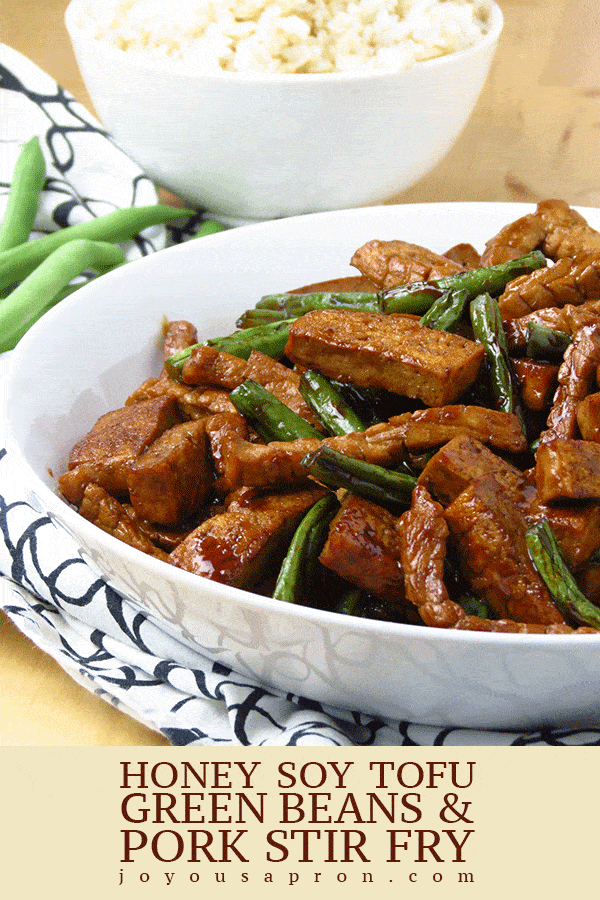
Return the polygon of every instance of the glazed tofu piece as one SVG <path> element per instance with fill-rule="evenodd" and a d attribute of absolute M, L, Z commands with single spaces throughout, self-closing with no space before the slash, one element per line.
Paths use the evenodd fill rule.
<path fill-rule="evenodd" d="M 511 364 L 520 389 L 521 399 L 524 406 L 533 411 L 540 412 L 546 409 L 550 406 L 558 384 L 558 377 L 559 365 L 538 362 L 530 359 L 514 359 Z"/>
<path fill-rule="evenodd" d="M 402 600 L 404 593 L 400 559 L 401 550 L 399 536 L 396 528 L 397 518 L 380 505 L 348 493 L 343 500 L 341 508 L 331 523 L 329 535 L 319 558 L 322 564 L 356 586 L 383 599 L 393 601 Z"/>
<path fill-rule="evenodd" d="M 600 442 L 600 392 L 595 392 L 587 396 L 578 404 L 576 413 L 577 423 L 583 439 L 587 441 L 591 441 Z"/>
<path fill-rule="evenodd" d="M 541 503 L 550 504 L 577 501 L 600 501 L 600 443 L 574 439 L 572 440 L 558 440 L 540 445 L 536 455 L 536 481 L 538 496 Z"/>
<path fill-rule="evenodd" d="M 417 480 L 445 507 L 453 502 L 468 485 L 487 475 L 492 475 L 515 502 L 522 503 L 526 477 L 524 473 L 493 452 L 482 443 L 466 435 L 460 435 L 450 441 L 430 459 Z"/>
<path fill-rule="evenodd" d="M 288 493 L 253 494 L 247 491 L 242 501 L 234 500 L 224 512 L 206 520 L 180 543 L 170 555 L 170 562 L 182 569 L 221 583 L 245 589 L 252 589 L 281 562 L 294 531 L 304 514 L 325 492 L 319 487 Z"/>
<path fill-rule="evenodd" d="M 87 435 L 74 446 L 69 456 L 69 469 L 59 480 L 60 490 L 68 501 L 77 504 L 81 501 L 86 484 L 93 482 L 102 485 L 110 494 L 127 494 L 127 474 L 132 463 L 158 437 L 180 421 L 176 397 L 166 395 L 126 406 L 103 415 L 96 423 Z"/>
<path fill-rule="evenodd" d="M 365 386 L 381 387 L 401 395 L 422 400 L 428 406 L 441 406 L 453 402 L 476 380 L 484 355 L 483 345 L 457 335 L 423 327 L 413 317 L 372 313 L 350 310 L 316 310 L 308 313 L 291 324 L 286 354 L 293 362 L 317 369 L 325 375 Z"/>
<path fill-rule="evenodd" d="M 164 432 L 143 454 L 133 461 L 127 473 L 127 485 L 132 505 L 138 516 L 153 523 L 169 526 L 179 525 L 197 512 L 211 490 L 214 479 L 212 462 L 204 418 L 193 421 L 181 423 Z"/>
<path fill-rule="evenodd" d="M 562 624 L 564 620 L 554 603 L 529 558 L 525 540 L 526 523 L 522 511 L 493 476 L 487 476 L 471 484 L 452 502 L 445 512 L 446 521 L 453 536 L 461 566 L 474 591 L 479 594 L 498 618 L 541 625 Z"/>
<path fill-rule="evenodd" d="M 527 523 L 531 524 L 543 516 L 547 518 L 568 566 L 576 570 L 589 560 L 593 553 L 600 548 L 600 504 L 578 504 L 562 506 L 549 506 L 542 504 L 533 488 L 533 494 L 525 511 Z"/>

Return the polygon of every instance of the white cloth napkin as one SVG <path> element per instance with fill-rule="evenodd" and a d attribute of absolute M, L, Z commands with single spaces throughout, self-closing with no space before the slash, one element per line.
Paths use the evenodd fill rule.
<path fill-rule="evenodd" d="M 75 681 L 141 722 L 166 736 L 173 745 L 210 745 L 223 744 L 255 746 L 324 745 L 591 745 L 600 743 L 600 729 L 559 731 L 551 728 L 528 733 L 481 731 L 421 726 L 405 722 L 382 721 L 357 711 L 332 709 L 305 698 L 268 691 L 254 682 L 182 645 L 96 575 L 80 557 L 71 538 L 50 517 L 24 483 L 17 465 L 5 448 L 0 429 L 0 605 L 18 628 L 40 648 L 51 655 Z M 157 202 L 154 187 L 138 168 L 114 146 L 91 115 L 36 66 L 10 48 L 0 45 L 0 218 L 19 144 L 38 133 L 47 161 L 49 176 L 35 228 L 46 232 L 122 206 Z M 129 259 L 192 237 L 201 215 L 165 228 L 150 229 L 125 247 Z M 3 368 L 9 363 L 9 353 L 0 358 L 0 394 Z"/>

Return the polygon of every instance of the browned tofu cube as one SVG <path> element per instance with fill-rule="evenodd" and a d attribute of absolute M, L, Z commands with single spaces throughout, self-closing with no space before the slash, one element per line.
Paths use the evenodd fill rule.
<path fill-rule="evenodd" d="M 325 492 L 319 488 L 285 494 L 264 494 L 231 503 L 226 511 L 206 520 L 186 537 L 170 555 L 170 561 L 176 566 L 217 582 L 250 590 L 281 562 L 294 531 L 303 515 Z"/>
<path fill-rule="evenodd" d="M 579 567 L 589 559 L 594 552 L 600 548 L 600 505 L 594 504 L 588 504 L 576 506 L 562 506 L 552 507 L 539 504 L 537 518 L 542 515 L 547 518 L 568 565 L 574 568 Z"/>
<path fill-rule="evenodd" d="M 539 502 L 548 504 L 572 501 L 600 501 L 600 444 L 590 441 L 567 439 L 541 444 L 536 455 L 536 482 Z"/>
<path fill-rule="evenodd" d="M 112 494 L 127 494 L 127 474 L 132 461 L 138 457 L 149 445 L 165 431 L 180 421 L 176 399 L 172 396 L 159 396 L 112 411 L 102 416 L 87 435 L 74 446 L 69 457 L 69 470 L 59 480 L 59 487 L 66 499 L 75 504 L 80 502 L 86 485 L 92 482 L 99 484 Z"/>
<path fill-rule="evenodd" d="M 600 565 L 590 564 L 577 573 L 577 581 L 580 589 L 588 599 L 597 604 L 600 603 Z"/>
<path fill-rule="evenodd" d="M 558 383 L 558 365 L 537 362 L 529 359 L 514 359 L 513 364 L 514 372 L 521 391 L 521 398 L 524 406 L 534 411 L 542 411 L 550 406 Z"/>
<path fill-rule="evenodd" d="M 400 562 L 401 549 L 400 540 L 396 527 L 397 518 L 380 505 L 348 493 L 341 508 L 331 524 L 328 538 L 319 558 L 321 563 L 338 575 L 370 593 L 387 600 L 401 600 L 404 593 Z"/>
<path fill-rule="evenodd" d="M 583 440 L 600 442 L 600 392 L 596 392 L 588 395 L 577 405 L 577 421 Z"/>
<path fill-rule="evenodd" d="M 522 494 L 527 478 L 521 471 L 487 448 L 484 444 L 465 435 L 460 435 L 450 441 L 429 460 L 419 477 L 419 483 L 425 486 L 436 499 L 444 506 L 450 503 L 471 483 L 486 475 L 493 475 L 515 501 L 522 501 Z"/>
<path fill-rule="evenodd" d="M 385 315 L 352 310 L 315 310 L 301 317 L 290 326 L 286 355 L 294 362 L 317 369 L 325 375 L 364 386 L 380 387 L 399 394 L 422 400 L 428 406 L 442 406 L 452 402 L 472 385 L 478 374 L 485 353 L 482 345 L 457 335 L 424 327 L 413 317 L 398 315 Z"/>
<path fill-rule="evenodd" d="M 153 523 L 171 526 L 180 524 L 195 513 L 208 495 L 214 480 L 213 470 L 204 419 L 181 423 L 163 433 L 143 454 L 133 461 L 127 473 L 127 484 L 131 503 L 138 516 Z"/>

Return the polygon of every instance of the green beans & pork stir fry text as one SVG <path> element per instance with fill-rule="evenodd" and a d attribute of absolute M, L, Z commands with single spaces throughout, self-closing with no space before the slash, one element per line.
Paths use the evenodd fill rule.
<path fill-rule="evenodd" d="M 358 275 L 263 297 L 241 316 L 232 335 L 200 342 L 192 324 L 178 320 L 164 325 L 164 368 L 127 398 L 123 408 L 106 413 L 71 451 L 68 470 L 58 479 L 62 494 L 85 518 L 134 547 L 204 578 L 296 603 L 356 616 L 451 629 L 542 634 L 597 633 L 600 620 L 600 234 L 562 200 L 549 200 L 491 237 L 482 254 L 469 244 L 458 244 L 442 255 L 401 240 L 367 242 L 351 258 Z"/>

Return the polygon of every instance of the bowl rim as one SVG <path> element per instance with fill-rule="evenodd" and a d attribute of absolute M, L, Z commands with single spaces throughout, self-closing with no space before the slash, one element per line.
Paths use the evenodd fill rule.
<path fill-rule="evenodd" d="M 273 610 L 297 620 L 309 618 L 318 624 L 342 626 L 346 619 L 351 620 L 353 632 L 377 634 L 381 637 L 395 636 L 412 637 L 432 643 L 462 643 L 506 650 L 510 648 L 537 648 L 586 646 L 600 639 L 600 635 L 578 634 L 556 635 L 473 632 L 350 617 L 330 611 L 286 604 L 253 592 L 211 581 L 209 587 L 220 600 L 233 597 L 244 607 L 266 612 Z M 18 405 L 18 396 L 12 384 L 19 366 L 23 367 L 28 357 L 30 343 L 36 340 L 37 333 L 71 307 L 99 290 L 110 290 L 113 282 L 136 277 L 139 266 L 154 265 L 167 254 L 184 256 L 203 252 L 200 247 L 220 242 L 226 245 L 251 231 L 277 228 L 280 223 L 293 223 L 299 220 L 309 222 L 315 218 L 334 218 L 343 215 L 358 216 L 383 209 L 379 206 L 321 212 L 286 218 L 282 220 L 264 221 L 207 236 L 201 242 L 189 241 L 133 261 L 84 286 L 46 314 L 23 338 L 12 352 L 5 378 L 5 391 L 8 411 L 13 397 L 13 405 Z M 22 453 L 13 430 L 11 419 L 8 415 L 5 422 L 7 446 L 12 452 L 21 470 L 28 475 L 28 487 L 62 528 L 60 519 L 64 518 L 68 531 L 74 522 L 74 529 L 95 542 L 101 541 L 134 565 L 142 562 L 151 572 L 156 571 L 160 577 L 165 577 L 167 563 L 149 556 L 102 531 L 87 521 L 55 491 L 43 482 Z M 423 207 L 444 207 L 460 205 L 464 209 L 498 205 L 523 209 L 532 205 L 523 203 L 463 202 L 458 204 L 438 203 L 389 205 L 382 208 L 390 211 L 396 206 L 416 211 Z M 184 584 L 197 585 L 199 576 L 177 568 L 177 577 L 182 578 Z M 585 213 L 586 207 L 575 207 Z"/>
<path fill-rule="evenodd" d="M 220 83 L 259 83 L 281 85 L 290 83 L 290 79 L 299 84 L 315 84 L 337 82 L 356 82 L 406 77 L 411 73 L 440 68 L 458 62 L 468 62 L 471 57 L 493 51 L 503 30 L 504 16 L 496 0 L 481 0 L 488 8 L 490 16 L 490 28 L 481 40 L 467 48 L 429 59 L 415 62 L 411 66 L 398 70 L 383 70 L 366 73 L 362 71 L 318 73 L 276 73 L 217 71 L 197 74 L 180 69 L 173 69 L 169 65 L 147 59 L 143 54 L 130 54 L 127 58 L 130 64 L 141 70 L 169 76 L 191 82 L 202 81 Z M 126 57 L 127 51 L 107 42 L 94 39 L 85 27 L 81 27 L 75 20 L 76 15 L 95 0 L 70 0 L 64 14 L 65 27 L 73 44 L 75 33 L 85 40 L 90 40 L 102 47 L 102 51 L 118 62 Z"/>

